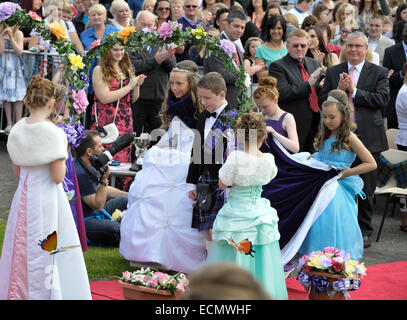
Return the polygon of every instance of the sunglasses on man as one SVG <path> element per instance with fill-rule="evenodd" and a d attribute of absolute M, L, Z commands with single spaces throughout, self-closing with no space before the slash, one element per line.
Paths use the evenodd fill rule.
<path fill-rule="evenodd" d="M 185 5 L 185 8 L 189 8 L 187 9 L 194 8 L 198 8 L 198 6 L 196 5 Z"/>

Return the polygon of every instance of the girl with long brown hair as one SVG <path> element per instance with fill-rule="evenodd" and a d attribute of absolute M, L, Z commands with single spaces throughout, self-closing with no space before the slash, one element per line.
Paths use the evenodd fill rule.
<path fill-rule="evenodd" d="M 337 179 L 337 187 L 334 197 L 309 230 L 299 252 L 305 254 L 326 247 L 336 247 L 350 254 L 351 259 L 360 260 L 363 256 L 363 237 L 358 222 L 358 208 L 356 199 L 359 195 L 363 200 L 365 196 L 362 190 L 363 182 L 359 175 L 375 170 L 377 165 L 373 157 L 354 132 L 356 126 L 352 119 L 352 112 L 347 95 L 344 91 L 336 89 L 329 92 L 327 100 L 321 105 L 322 113 L 319 131 L 315 139 L 314 147 L 318 152 L 313 154 L 313 158 L 325 164 L 341 171 Z M 352 166 L 357 156 L 360 164 Z"/>
<path fill-rule="evenodd" d="M 101 127 L 114 122 L 118 130 L 120 135 L 126 133 L 133 134 L 133 121 L 132 116 L 131 103 L 136 101 L 139 96 L 139 89 L 146 77 L 145 75 L 135 76 L 131 66 L 129 55 L 120 44 L 115 44 L 100 60 L 99 65 L 95 67 L 92 78 L 95 94 L 92 109 L 91 124 L 90 129 L 95 129 L 98 123 Z M 131 145 L 115 155 L 114 159 L 122 163 L 131 163 Z M 120 178 L 116 184 L 117 188 L 126 192 L 130 186 L 132 179 L 128 178 Z"/>

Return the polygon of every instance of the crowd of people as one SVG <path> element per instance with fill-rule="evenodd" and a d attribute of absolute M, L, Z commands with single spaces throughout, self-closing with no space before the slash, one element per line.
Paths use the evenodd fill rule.
<path fill-rule="evenodd" d="M 371 243 L 374 198 L 381 152 L 389 149 L 385 129 L 399 129 L 396 143 L 399 150 L 407 151 L 407 5 L 405 1 L 374 1 L 290 0 L 284 8 L 279 1 L 253 0 L 183 0 L 107 1 L 89 0 L 61 1 L 21 0 L 21 7 L 36 12 L 48 22 L 61 22 L 80 54 L 101 43 L 107 34 L 132 25 L 136 31 L 155 30 L 168 21 L 179 21 L 184 30 L 202 25 L 210 36 L 229 40 L 236 46 L 236 54 L 231 58 L 234 66 L 244 68 L 251 80 L 250 90 L 255 109 L 238 117 L 234 131 L 227 123 L 239 108 L 237 74 L 225 67 L 220 56 L 188 43 L 178 47 L 153 45 L 129 54 L 118 43 L 91 65 L 88 95 L 89 104 L 78 143 L 61 135 L 61 129 L 71 138 L 63 120 L 69 117 L 63 68 L 58 57 L 53 58 L 54 72 L 35 74 L 40 68 L 29 66 L 36 60 L 22 58 L 23 50 L 54 52 L 52 46 L 34 31 L 0 24 L 0 65 L 5 70 L 0 89 L 7 120 L 8 148 L 14 171 L 21 178 L 11 208 L 0 263 L 0 299 L 72 298 L 89 299 L 90 292 L 81 250 L 86 251 L 88 245 L 116 246 L 124 258 L 139 266 L 153 265 L 166 269 L 190 273 L 208 263 L 232 262 L 243 267 L 262 284 L 267 295 L 275 299 L 287 299 L 284 271 L 290 271 L 295 257 L 330 246 L 344 250 L 358 261 Z M 120 135 L 148 133 L 155 138 L 145 156 L 142 170 L 134 177 L 116 178 L 116 187 L 109 186 L 110 167 L 95 168 L 91 158 L 100 156 L 111 143 L 103 143 L 99 128 L 115 123 Z M 32 269 L 51 264 L 60 270 L 52 279 L 60 285 L 39 289 L 36 277 L 18 278 L 12 268 L 19 260 L 21 268 Z M 37 241 L 56 231 L 62 244 L 72 249 L 52 262 Z M 113 160 L 128 164 L 134 160 L 132 146 L 128 145 L 113 156 Z M 255 256 L 240 254 L 231 243 L 250 240 Z M 404 214 L 399 228 L 407 233 L 407 207 L 402 198 L 399 209 Z M 111 219 L 115 209 L 126 211 L 120 223 Z M 46 220 L 48 211 L 58 212 L 54 220 Z M 23 117 L 23 104 L 29 110 L 29 117 Z M 63 195 L 71 194 L 69 202 Z"/>

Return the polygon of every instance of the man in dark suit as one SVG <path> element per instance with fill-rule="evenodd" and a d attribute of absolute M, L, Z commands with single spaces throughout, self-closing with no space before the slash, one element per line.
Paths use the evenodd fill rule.
<path fill-rule="evenodd" d="M 368 39 L 361 31 L 357 31 L 350 34 L 347 39 L 346 53 L 349 61 L 328 68 L 323 87 L 319 96 L 319 103 L 322 104 L 326 99 L 330 91 L 334 89 L 340 89 L 346 91 L 349 95 L 349 100 L 352 110 L 352 116 L 357 125 L 356 134 L 366 147 L 372 153 L 377 163 L 381 152 L 388 149 L 382 113 L 389 100 L 389 94 L 390 92 L 386 69 L 366 61 L 366 54 L 368 47 Z M 359 176 L 364 180 L 364 186 L 363 190 L 366 196 L 364 200 L 359 199 L 358 204 L 359 211 L 358 216 L 359 225 L 362 231 L 365 248 L 370 247 L 370 237 L 373 231 L 371 224 L 373 212 L 373 199 L 377 181 L 377 170 Z M 360 164 L 360 160 L 356 159 L 353 166 Z"/>
<path fill-rule="evenodd" d="M 314 139 L 318 126 L 320 118 L 319 114 L 318 99 L 316 95 L 319 90 L 318 84 L 322 69 L 317 61 L 311 58 L 305 56 L 308 49 L 308 33 L 303 30 L 297 29 L 290 33 L 287 40 L 287 46 L 288 54 L 284 57 L 270 64 L 269 71 L 269 75 L 277 78 L 277 87 L 279 94 L 279 103 L 285 111 L 292 113 L 296 121 L 300 147 L 300 151 L 305 151 L 312 152 Z M 301 66 L 305 66 L 305 71 L 309 78 L 303 77 L 304 71 Z"/>
<path fill-rule="evenodd" d="M 212 226 L 218 212 L 224 204 L 224 198 L 221 190 L 217 189 L 219 179 L 218 173 L 225 159 L 228 145 L 228 140 L 225 136 L 227 132 L 227 117 L 232 109 L 226 100 L 226 85 L 224 80 L 221 75 L 215 72 L 210 72 L 202 77 L 198 85 L 198 91 L 201 103 L 205 107 L 205 111 L 199 113 L 190 164 L 187 177 L 186 182 L 196 185 L 200 183 L 210 184 L 211 188 L 213 203 L 210 209 L 206 212 L 200 212 L 199 208 L 194 207 L 192 222 L 192 227 L 200 230 L 209 230 L 209 239 L 211 239 L 211 232 Z M 196 201 L 197 196 L 197 191 L 195 189 L 190 192 L 190 197 Z"/>
<path fill-rule="evenodd" d="M 390 88 L 390 100 L 385 110 L 385 117 L 387 117 L 387 122 L 388 128 L 398 128 L 398 123 L 397 116 L 395 108 L 395 103 L 397 95 L 403 83 L 404 78 L 405 74 L 403 74 L 404 67 L 407 63 L 407 23 L 405 23 L 403 31 L 403 41 L 385 49 L 383 61 L 383 66 L 389 70 L 393 70 L 393 72 L 389 78 Z"/>
<path fill-rule="evenodd" d="M 238 74 L 234 72 L 228 71 L 221 59 L 213 53 L 209 57 L 204 60 L 204 74 L 211 72 L 217 72 L 222 75 L 226 83 L 227 89 L 226 99 L 231 107 L 235 109 L 238 107 L 238 100 L 237 100 L 239 89 L 235 84 Z M 221 34 L 220 39 L 227 39 L 234 42 L 242 36 L 245 30 L 246 20 L 245 14 L 241 10 L 229 11 L 227 18 L 227 24 L 225 30 Z M 244 64 L 244 60 L 240 52 L 237 47 L 235 57 L 232 57 L 234 63 L 237 67 Z"/>
<path fill-rule="evenodd" d="M 161 121 L 159 113 L 166 94 L 169 79 L 169 75 L 176 62 L 173 56 L 173 50 L 169 47 L 160 48 L 158 45 L 153 45 L 148 48 L 130 54 L 131 61 L 134 66 L 137 75 L 144 73 L 147 77 L 140 89 L 140 94 L 139 98 L 132 106 L 134 132 L 139 135 L 143 132 L 149 133 L 161 126 Z M 144 10 L 139 12 L 137 16 L 135 25 L 136 31 L 140 31 L 145 28 L 153 29 L 155 24 L 155 19 L 152 13 Z"/>

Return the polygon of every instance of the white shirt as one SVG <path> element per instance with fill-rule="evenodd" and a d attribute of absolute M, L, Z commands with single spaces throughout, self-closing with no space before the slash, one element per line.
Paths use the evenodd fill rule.
<path fill-rule="evenodd" d="M 396 102 L 395 107 L 396 105 L 396 110 L 398 121 L 399 126 L 399 130 L 398 135 L 396 139 L 396 144 L 404 146 L 407 146 L 407 84 L 404 84 L 399 91 L 397 95 Z"/>
<path fill-rule="evenodd" d="M 352 98 L 354 98 L 356 94 L 357 90 L 357 85 L 361 71 L 364 65 L 365 61 L 364 59 L 360 64 L 354 66 L 356 68 L 353 72 L 353 76 L 355 87 L 355 89 L 352 95 Z M 348 73 L 350 76 L 350 71 L 353 65 L 348 62 Z"/>
<path fill-rule="evenodd" d="M 219 108 L 212 112 L 216 112 L 216 118 L 212 117 L 206 118 L 205 125 L 204 134 L 206 139 L 210 131 L 215 123 L 217 119 L 228 103 L 226 101 L 226 103 L 220 106 Z"/>
<path fill-rule="evenodd" d="M 299 25 L 300 29 L 301 28 L 303 21 L 309 14 L 309 12 L 304 12 L 300 10 L 296 7 L 294 7 L 287 12 L 293 14 L 297 17 Z"/>

